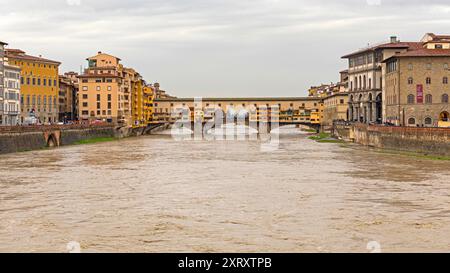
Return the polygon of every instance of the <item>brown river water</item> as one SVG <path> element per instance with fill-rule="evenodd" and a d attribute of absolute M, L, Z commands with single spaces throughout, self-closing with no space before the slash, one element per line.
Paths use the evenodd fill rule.
<path fill-rule="evenodd" d="M 261 141 L 175 141 L 168 137 L 150 136 L 111 142 L 5 155 L 0 155 L 0 252 L 66 252 L 67 244 L 72 241 L 80 242 L 82 252 L 370 252 L 367 247 L 369 242 L 376 241 L 384 252 L 423 252 L 450 251 L 450 162 L 388 154 L 354 145 L 326 144 L 317 143 L 304 136 L 281 137 L 280 149 L 270 152 L 261 151 Z"/>

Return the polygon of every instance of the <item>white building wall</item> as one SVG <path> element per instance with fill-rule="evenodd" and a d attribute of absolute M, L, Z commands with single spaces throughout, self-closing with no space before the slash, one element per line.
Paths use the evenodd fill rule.
<path fill-rule="evenodd" d="M 10 66 L 5 59 L 4 66 L 4 92 L 3 107 L 4 105 L 3 125 L 7 125 L 12 126 L 20 124 L 20 68 L 15 66 Z"/>
<path fill-rule="evenodd" d="M 3 123 L 4 115 L 4 85 L 3 87 L 4 81 L 4 46 L 0 41 L 0 127 Z"/>

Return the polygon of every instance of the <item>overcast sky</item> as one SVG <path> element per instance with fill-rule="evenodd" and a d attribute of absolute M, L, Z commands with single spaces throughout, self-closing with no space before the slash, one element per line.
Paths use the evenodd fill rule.
<path fill-rule="evenodd" d="M 61 72 L 72 70 L 79 71 L 81 65 L 86 66 L 85 58 L 102 51 L 120 57 L 125 65 L 137 69 L 148 82 L 159 81 L 163 89 L 176 96 L 304 96 L 309 86 L 338 80 L 339 71 L 346 68 L 346 61 L 339 59 L 343 55 L 373 43 L 385 41 L 392 35 L 396 35 L 403 41 L 420 39 L 426 32 L 450 34 L 450 1 L 446 0 L 278 0 L 71 0 L 0 0 L 0 40 L 9 43 L 11 48 L 20 48 L 30 54 L 39 55 L 62 62 Z"/>

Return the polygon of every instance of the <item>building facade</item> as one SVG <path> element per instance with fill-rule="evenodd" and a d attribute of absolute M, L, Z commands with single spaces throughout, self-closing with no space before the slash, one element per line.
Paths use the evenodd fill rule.
<path fill-rule="evenodd" d="M 144 86 L 144 118 L 146 122 L 146 124 L 150 124 L 153 120 L 154 108 L 154 102 L 155 90 L 153 86 L 149 84 Z"/>
<path fill-rule="evenodd" d="M 322 125 L 326 128 L 331 127 L 334 121 L 347 121 L 349 118 L 349 114 L 348 112 L 349 108 L 348 99 L 349 97 L 347 92 L 339 92 L 332 94 L 323 99 L 324 105 L 324 112 L 323 116 Z"/>
<path fill-rule="evenodd" d="M 386 106 L 383 101 L 385 89 L 384 88 L 384 78 L 386 71 L 383 61 L 400 52 L 404 52 L 410 48 L 418 47 L 418 43 L 402 42 L 398 41 L 396 36 L 392 36 L 389 43 L 385 43 L 378 45 L 369 47 L 341 57 L 348 60 L 348 74 L 349 106 L 349 117 L 351 121 L 356 121 L 366 123 L 382 123 L 385 115 Z"/>
<path fill-rule="evenodd" d="M 97 121 L 101 121 L 125 125 L 130 125 L 131 121 L 130 102 L 131 83 L 129 79 L 124 77 L 129 74 L 124 72 L 123 66 L 120 63 L 120 59 L 114 56 L 100 52 L 96 55 L 87 59 L 88 63 L 88 67 L 83 74 L 78 76 L 79 82 L 78 110 L 80 122 L 87 123 Z"/>
<path fill-rule="evenodd" d="M 28 55 L 23 51 L 18 49 L 6 49 L 6 55 L 9 60 L 9 64 L 20 67 L 21 71 L 20 83 L 21 103 L 21 115 L 20 122 L 31 115 L 35 116 L 41 123 L 52 123 L 57 122 L 59 117 L 58 112 L 59 75 L 59 68 L 60 62 L 42 58 L 41 56 L 37 57 Z"/>
<path fill-rule="evenodd" d="M 139 73 L 132 69 L 126 69 L 130 72 L 131 95 L 130 99 L 131 103 L 131 109 L 132 127 L 144 127 L 148 125 L 145 120 L 144 109 L 144 87 L 146 84 L 142 77 Z"/>
<path fill-rule="evenodd" d="M 5 57 L 4 64 L 4 83 L 3 112 L 4 110 L 3 118 L 1 122 L 4 125 L 15 126 L 21 124 L 20 117 L 20 67 L 16 66 L 10 65 L 7 57 Z"/>
<path fill-rule="evenodd" d="M 155 99 L 167 99 L 176 98 L 176 97 L 169 95 L 166 91 L 161 89 L 160 87 L 160 83 L 157 82 L 153 84 L 155 95 L 154 94 Z"/>
<path fill-rule="evenodd" d="M 71 81 L 71 85 L 73 85 L 72 100 L 72 117 L 71 121 L 75 122 L 79 121 L 79 117 L 78 115 L 79 111 L 78 106 L 79 84 L 79 80 L 78 78 L 79 74 L 75 72 L 71 71 L 72 72 L 68 72 L 64 73 L 64 77 L 68 78 Z"/>
<path fill-rule="evenodd" d="M 426 34 L 420 43 L 420 47 L 412 47 L 405 51 L 394 55 L 385 61 L 386 69 L 386 118 L 387 122 L 400 126 L 438 127 L 450 127 L 450 109 L 449 105 L 450 87 L 449 83 L 450 73 L 450 35 L 444 35 Z"/>
<path fill-rule="evenodd" d="M 4 109 L 4 65 L 5 49 L 6 43 L 0 41 L 0 125 L 4 124 L 3 123 Z"/>
<path fill-rule="evenodd" d="M 120 59 L 111 55 L 100 52 L 95 56 L 88 59 L 89 65 L 82 75 L 78 76 L 79 80 L 78 85 L 78 110 L 80 122 L 87 123 L 97 121 L 109 122 L 128 127 L 146 127 L 153 117 L 153 100 L 156 93 L 154 87 L 146 84 L 145 80 L 137 71 L 132 68 L 128 68 L 123 66 Z"/>
<path fill-rule="evenodd" d="M 59 76 L 59 90 L 60 88 L 58 100 L 59 104 L 59 121 L 66 123 L 76 121 L 76 117 L 75 114 L 77 110 L 76 107 L 76 97 L 78 92 L 78 88 L 77 83 L 73 81 L 73 78 L 69 77 L 65 74 Z"/>

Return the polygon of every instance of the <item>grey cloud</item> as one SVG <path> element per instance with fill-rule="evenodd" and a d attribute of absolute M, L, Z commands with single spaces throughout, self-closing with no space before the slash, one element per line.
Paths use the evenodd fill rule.
<path fill-rule="evenodd" d="M 200 95 L 221 96 L 278 95 L 283 96 L 304 95 L 309 85 L 338 80 L 338 73 L 346 65 L 339 57 L 366 44 L 382 41 L 394 33 L 404 40 L 418 40 L 425 32 L 448 33 L 450 6 L 447 1 L 381 0 L 380 5 L 373 5 L 377 0 L 348 0 L 344 1 L 310 0 L 141 0 L 120 1 L 114 0 L 45 0 L 41 1 L 23 0 L 11 5 L 6 0 L 0 0 L 0 9 L 5 12 L 0 19 L 0 39 L 9 42 L 12 47 L 20 47 L 31 53 L 40 54 L 63 61 L 62 70 L 78 70 L 86 57 L 100 50 L 120 56 L 127 65 L 136 67 L 150 81 L 159 80 L 170 92 L 180 96 Z"/>

